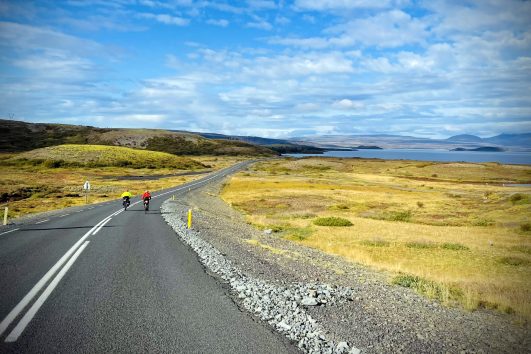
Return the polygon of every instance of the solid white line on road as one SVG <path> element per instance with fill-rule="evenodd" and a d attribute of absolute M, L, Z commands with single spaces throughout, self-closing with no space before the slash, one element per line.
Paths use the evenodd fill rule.
<path fill-rule="evenodd" d="M 49 221 L 49 219 L 44 219 L 46 220 L 42 220 L 40 221 L 35 223 L 35 224 L 39 224 Z"/>
<path fill-rule="evenodd" d="M 41 295 L 24 316 L 10 334 L 6 338 L 5 342 L 12 342 L 16 341 L 21 334 L 43 304 L 58 284 L 63 277 L 73 264 L 89 243 L 87 240 L 75 253 L 57 275 L 52 281 Z"/>
<path fill-rule="evenodd" d="M 13 232 L 19 230 L 19 228 L 15 228 L 17 229 L 13 229 L 2 233 L 0 233 L 0 236 L 5 234 Z"/>
<path fill-rule="evenodd" d="M 107 223 L 112 219 L 110 218 L 109 218 L 99 226 L 92 234 L 93 235 L 97 234 L 106 223 Z"/>
<path fill-rule="evenodd" d="M 62 215 L 58 216 L 60 217 L 64 217 L 69 215 L 71 214 L 64 214 Z"/>
<path fill-rule="evenodd" d="M 39 281 L 25 296 L 13 309 L 4 319 L 0 324 L 0 335 L 4 332 L 11 323 L 22 311 L 28 304 L 37 294 L 48 281 L 55 273 L 67 260 L 70 256 L 79 246 L 91 233 L 95 229 L 105 220 L 102 220 L 92 228 L 79 240 L 63 255 L 60 259 Z"/>
<path fill-rule="evenodd" d="M 76 242 L 42 278 L 38 282 L 10 312 L 0 324 L 0 335 L 2 335 L 9 326 L 18 316 L 60 268 L 68 260 L 67 266 L 60 271 L 61 276 L 58 275 L 54 280 L 59 281 L 82 251 L 79 246 L 92 234 L 92 232 L 110 220 L 112 216 L 116 215 L 124 211 L 121 209 L 101 220 L 95 225 Z M 42 303 L 57 284 L 52 287 L 52 282 L 34 305 L 30 309 L 23 319 L 28 317 L 28 323 L 43 303 L 39 304 L 34 310 L 35 304 L 43 297 Z M 219 173 L 204 180 L 160 194 L 157 197 L 200 184 L 203 184 L 208 181 L 221 175 Z M 10 341 L 15 341 L 22 332 L 27 324 L 27 322 L 22 328 L 20 322 L 7 338 L 13 339 Z M 28 314 L 33 308 L 34 312 L 29 319 Z M 44 293 L 50 289 L 49 293 L 43 299 Z M 20 333 L 16 334 L 15 330 L 20 327 Z M 141 202 L 141 200 L 131 204 L 132 206 Z M 70 256 L 75 252 L 76 255 L 69 260 Z M 5 232 L 4 234 L 10 232 L 17 230 L 16 229 Z M 81 212 L 85 209 L 83 209 L 75 212 Z M 87 247 L 84 244 L 82 248 Z"/>

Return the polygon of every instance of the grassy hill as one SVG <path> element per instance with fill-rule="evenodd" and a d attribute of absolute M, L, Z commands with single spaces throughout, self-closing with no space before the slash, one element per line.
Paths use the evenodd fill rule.
<path fill-rule="evenodd" d="M 65 144 L 81 144 L 118 146 L 159 151 L 180 155 L 226 155 L 237 156 L 241 155 L 262 156 L 271 156 L 277 154 L 270 149 L 239 141 L 232 141 L 207 139 L 191 133 L 154 129 L 107 129 L 88 126 L 82 126 L 58 124 L 39 124 L 8 120 L 0 120 L 0 152 L 9 152 L 26 151 L 34 149 Z"/>
<path fill-rule="evenodd" d="M 79 166 L 94 167 L 106 167 L 110 166 L 140 168 L 158 168 L 191 169 L 205 168 L 206 166 L 199 162 L 189 158 L 176 156 L 168 153 L 135 149 L 115 146 L 93 145 L 67 144 L 37 149 L 18 154 L 4 161 L 5 164 L 41 164 L 47 167 L 75 167 Z"/>

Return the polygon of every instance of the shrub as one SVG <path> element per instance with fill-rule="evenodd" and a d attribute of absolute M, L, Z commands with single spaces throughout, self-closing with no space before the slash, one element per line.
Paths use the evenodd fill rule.
<path fill-rule="evenodd" d="M 43 162 L 42 165 L 47 168 L 58 168 L 64 165 L 64 161 L 60 160 L 54 160 L 48 159 Z"/>
<path fill-rule="evenodd" d="M 413 213 L 409 210 L 405 211 L 401 211 L 393 212 L 387 215 L 386 219 L 392 221 L 399 221 L 406 222 L 410 221 L 412 214 Z"/>
<path fill-rule="evenodd" d="M 406 243 L 406 247 L 410 248 L 425 249 L 436 248 L 437 246 L 438 245 L 429 242 L 421 241 L 413 241 L 415 242 L 410 242 Z"/>
<path fill-rule="evenodd" d="M 433 174 L 430 176 L 435 178 L 439 176 L 436 174 Z"/>
<path fill-rule="evenodd" d="M 336 204 L 338 205 L 333 205 L 328 209 L 335 210 L 348 210 L 349 208 L 350 207 L 344 204 Z"/>
<path fill-rule="evenodd" d="M 476 220 L 471 223 L 475 226 L 489 226 L 494 225 L 494 221 L 493 221 L 489 219 L 481 218 Z"/>
<path fill-rule="evenodd" d="M 466 246 L 456 243 L 443 243 L 441 246 L 442 249 L 453 250 L 468 250 L 470 249 Z"/>
<path fill-rule="evenodd" d="M 417 276 L 410 275 L 404 274 L 406 275 L 399 275 L 394 277 L 392 281 L 392 283 L 398 285 L 409 288 L 414 288 L 417 284 L 421 282 L 421 278 Z"/>
<path fill-rule="evenodd" d="M 518 193 L 511 195 L 509 199 L 512 203 L 513 205 L 528 204 L 529 202 L 529 198 L 527 195 L 519 193 Z"/>
<path fill-rule="evenodd" d="M 425 295 L 430 298 L 440 300 L 438 301 L 448 302 L 451 298 L 455 298 L 457 294 L 455 290 L 448 287 L 443 284 L 439 284 L 434 282 L 417 276 L 406 274 L 399 274 L 392 279 L 392 283 L 394 284 L 413 289 L 419 293 Z"/>
<path fill-rule="evenodd" d="M 522 194 L 518 193 L 511 195 L 509 199 L 510 199 L 510 200 L 513 204 L 519 201 L 524 199 L 524 196 Z"/>
<path fill-rule="evenodd" d="M 417 205 L 419 208 L 423 208 L 424 207 L 424 203 L 419 201 L 418 200 Z"/>
<path fill-rule="evenodd" d="M 527 232 L 531 231 L 531 223 L 525 223 L 521 225 L 520 226 L 520 230 L 524 232 Z"/>
<path fill-rule="evenodd" d="M 314 221 L 314 224 L 320 226 L 336 226 L 341 227 L 352 226 L 353 224 L 348 220 L 343 218 L 337 217 L 321 217 L 323 218 L 319 218 Z"/>
<path fill-rule="evenodd" d="M 313 232 L 312 228 L 306 227 L 304 228 L 291 228 L 287 230 L 286 229 L 286 234 L 285 238 L 300 241 L 302 241 L 309 237 Z"/>
<path fill-rule="evenodd" d="M 528 260 L 513 256 L 506 256 L 508 257 L 503 257 L 498 260 L 499 263 L 507 265 L 514 266 L 526 265 L 530 262 Z"/>

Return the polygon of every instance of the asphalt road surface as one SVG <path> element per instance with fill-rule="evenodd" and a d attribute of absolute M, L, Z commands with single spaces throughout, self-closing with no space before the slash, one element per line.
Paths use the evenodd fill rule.
<path fill-rule="evenodd" d="M 22 224 L 0 228 L 0 352 L 43 353 L 105 353 L 109 352 L 220 353 L 297 353 L 295 346 L 238 308 L 232 301 L 223 285 L 206 273 L 193 252 L 178 239 L 173 231 L 163 220 L 160 214 L 160 204 L 172 195 L 180 198 L 191 188 L 196 188 L 245 167 L 247 163 L 243 163 L 206 176 L 202 179 L 179 187 L 153 193 L 149 212 L 145 214 L 138 198 L 133 198 L 131 207 L 123 212 L 120 200 L 88 206 L 82 209 L 53 215 Z"/>

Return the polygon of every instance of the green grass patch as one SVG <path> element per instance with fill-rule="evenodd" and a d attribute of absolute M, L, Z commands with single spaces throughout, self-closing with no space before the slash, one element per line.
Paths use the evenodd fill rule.
<path fill-rule="evenodd" d="M 530 199 L 528 194 L 518 193 L 514 193 L 516 194 L 512 194 L 509 198 L 509 200 L 512 204 L 513 205 L 526 205 L 530 203 Z"/>
<path fill-rule="evenodd" d="M 312 222 L 316 225 L 321 226 L 325 226 L 344 227 L 350 226 L 354 225 L 348 220 L 344 218 L 338 217 L 322 217 L 317 219 Z"/>
<path fill-rule="evenodd" d="M 520 225 L 520 231 L 525 232 L 530 232 L 531 230 L 531 223 L 525 223 Z"/>
<path fill-rule="evenodd" d="M 335 204 L 337 205 L 333 205 L 328 208 L 331 210 L 348 210 L 349 208 L 349 206 L 344 204 Z"/>
<path fill-rule="evenodd" d="M 10 159 L 2 161 L 2 164 L 13 165 L 40 165 L 45 168 L 76 167 L 117 167 L 148 168 L 152 169 L 161 168 L 186 169 L 194 169 L 205 168 L 206 166 L 199 162 L 192 159 L 161 152 L 141 150 L 123 147 L 99 145 L 83 145 L 67 144 L 33 150 L 18 155 Z"/>
<path fill-rule="evenodd" d="M 360 243 L 361 245 L 371 247 L 388 247 L 390 246 L 390 242 L 384 240 L 374 239 L 372 240 L 362 240 Z"/>
<path fill-rule="evenodd" d="M 479 218 L 477 219 L 472 221 L 472 225 L 475 226 L 492 226 L 496 223 L 494 221 L 489 219 L 483 218 Z"/>
<path fill-rule="evenodd" d="M 405 211 L 397 211 L 386 214 L 384 217 L 385 220 L 394 221 L 408 222 L 410 221 L 412 216 L 412 212 L 409 210 Z"/>
<path fill-rule="evenodd" d="M 302 228 L 290 228 L 285 231 L 285 236 L 283 237 L 289 240 L 302 241 L 306 239 L 311 236 L 314 230 L 310 227 L 306 227 Z"/>
<path fill-rule="evenodd" d="M 505 265 L 516 266 L 528 265 L 530 262 L 527 260 L 519 257 L 513 256 L 506 256 L 508 257 L 503 257 L 498 259 L 498 262 Z"/>
<path fill-rule="evenodd" d="M 421 277 L 408 274 L 397 274 L 391 281 L 392 283 L 403 287 L 410 288 L 423 295 L 431 299 L 437 300 L 443 303 L 449 304 L 458 301 L 464 301 L 463 295 L 462 291 L 446 285 L 428 280 Z"/>
<path fill-rule="evenodd" d="M 449 250 L 453 250 L 457 251 L 462 250 L 469 250 L 469 248 L 468 247 L 458 243 L 443 243 L 440 247 L 443 249 Z"/>
<path fill-rule="evenodd" d="M 435 243 L 422 241 L 416 241 L 414 242 L 410 242 L 406 243 L 406 247 L 410 248 L 421 249 L 430 249 L 437 248 L 437 246 Z"/>

